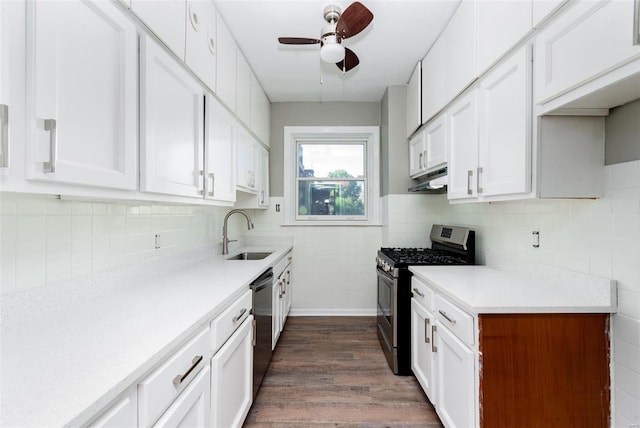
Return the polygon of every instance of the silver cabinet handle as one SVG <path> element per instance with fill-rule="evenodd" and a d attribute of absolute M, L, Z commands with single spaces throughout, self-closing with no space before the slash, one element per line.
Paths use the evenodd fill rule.
<path fill-rule="evenodd" d="M 173 380 L 173 384 L 177 386 L 181 384 L 198 365 L 203 359 L 203 355 L 196 355 L 192 360 L 192 364 L 190 368 L 183 374 L 180 374 L 176 376 Z"/>
<path fill-rule="evenodd" d="M 423 298 L 426 296 L 417 289 L 418 288 L 413 288 L 413 291 L 419 296 Z"/>
<path fill-rule="evenodd" d="M 472 195 L 471 183 L 471 179 L 473 175 L 473 171 L 472 170 L 468 170 L 467 185 L 467 193 L 468 195 Z"/>
<path fill-rule="evenodd" d="M 50 132 L 50 139 L 49 143 L 50 147 L 49 161 L 43 163 L 43 173 L 54 173 L 56 168 L 57 150 L 57 124 L 55 119 L 45 119 L 44 122 L 44 129 Z"/>
<path fill-rule="evenodd" d="M 260 203 L 263 204 L 264 204 L 265 197 L 264 196 L 264 190 L 261 190 L 261 199 Z"/>
<path fill-rule="evenodd" d="M 483 171 L 483 169 L 482 167 L 478 167 L 477 170 L 477 177 L 476 181 L 477 189 L 477 193 L 479 194 L 483 192 L 483 190 L 480 184 L 480 177 Z"/>
<path fill-rule="evenodd" d="M 423 153 L 422 151 L 419 155 L 419 169 L 422 169 L 423 167 Z"/>
<path fill-rule="evenodd" d="M 428 161 L 427 150 L 423 151 L 423 161 L 424 169 L 427 169 L 428 165 L 427 166 Z"/>
<path fill-rule="evenodd" d="M 431 349 L 433 353 L 436 353 L 437 351 L 436 343 L 435 339 L 435 335 L 437 330 L 437 326 L 436 325 L 432 325 L 431 330 Z"/>
<path fill-rule="evenodd" d="M 214 173 L 210 173 L 209 172 L 208 177 L 211 182 L 210 183 L 210 187 L 208 192 L 208 196 L 213 197 L 214 195 L 215 178 L 215 174 Z"/>
<path fill-rule="evenodd" d="M 233 317 L 232 321 L 235 322 L 236 322 L 242 318 L 243 316 L 247 311 L 247 309 L 243 307 L 237 315 Z"/>
<path fill-rule="evenodd" d="M 640 45 L 640 0 L 634 0 L 634 11 L 633 34 L 633 45 L 635 46 Z"/>
<path fill-rule="evenodd" d="M 425 317 L 424 336 L 424 340 L 426 344 L 428 344 L 430 343 L 430 339 L 428 334 L 430 322 L 430 319 L 426 318 Z"/>
<path fill-rule="evenodd" d="M 198 179 L 198 185 L 199 189 L 198 191 L 199 195 L 205 195 L 206 193 L 206 180 L 204 180 L 204 172 L 203 170 L 199 170 Z"/>
<path fill-rule="evenodd" d="M 255 348 L 257 341 L 257 324 L 255 319 L 253 320 L 252 321 L 252 346 L 254 346 Z"/>
<path fill-rule="evenodd" d="M 287 269 L 286 276 L 286 281 L 287 285 L 290 284 L 291 274 L 292 273 L 288 270 Z"/>
<path fill-rule="evenodd" d="M 444 312 L 440 310 L 438 312 L 448 321 L 453 324 L 457 323 L 456 322 L 456 320 L 452 318 L 451 318 Z"/>
<path fill-rule="evenodd" d="M 0 168 L 9 168 L 9 134 L 8 130 L 9 126 L 9 110 L 8 105 L 0 104 Z"/>

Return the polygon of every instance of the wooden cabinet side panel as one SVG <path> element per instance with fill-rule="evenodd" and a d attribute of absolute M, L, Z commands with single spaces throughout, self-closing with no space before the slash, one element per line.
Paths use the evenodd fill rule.
<path fill-rule="evenodd" d="M 553 426 L 608 427 L 610 422 L 609 319 L 608 314 L 553 314 L 507 315 L 498 314 L 479 316 L 481 361 L 480 386 L 480 424 L 485 427 L 512 426 L 544 427 Z"/>

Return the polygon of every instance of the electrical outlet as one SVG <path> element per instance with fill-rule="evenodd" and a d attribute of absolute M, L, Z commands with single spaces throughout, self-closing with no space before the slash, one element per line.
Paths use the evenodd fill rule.
<path fill-rule="evenodd" d="M 534 248 L 538 248 L 540 246 L 539 231 L 532 231 L 532 245 Z"/>
<path fill-rule="evenodd" d="M 280 204 L 275 204 L 275 208 L 276 212 L 280 212 Z"/>
<path fill-rule="evenodd" d="M 155 249 L 160 249 L 160 234 L 155 234 Z"/>

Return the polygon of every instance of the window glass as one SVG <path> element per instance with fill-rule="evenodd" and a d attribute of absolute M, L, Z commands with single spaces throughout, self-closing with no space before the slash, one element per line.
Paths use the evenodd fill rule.
<path fill-rule="evenodd" d="M 298 152 L 299 168 L 298 177 L 318 177 L 322 178 L 347 177 L 360 178 L 364 177 L 365 161 L 365 147 L 363 143 L 354 144 L 348 143 L 322 144 L 324 143 L 298 143 Z"/>

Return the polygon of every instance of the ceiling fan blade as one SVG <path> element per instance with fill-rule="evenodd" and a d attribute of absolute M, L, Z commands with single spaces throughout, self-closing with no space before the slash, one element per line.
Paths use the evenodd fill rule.
<path fill-rule="evenodd" d="M 373 19 L 374 16 L 372 12 L 361 3 L 356 1 L 349 6 L 347 8 L 340 17 L 337 23 L 336 31 L 339 36 L 344 39 L 354 36 L 365 29 Z"/>
<path fill-rule="evenodd" d="M 335 64 L 344 73 L 348 72 L 359 64 L 359 59 L 355 53 L 351 50 L 349 48 L 345 48 L 345 58 L 341 61 Z"/>
<path fill-rule="evenodd" d="M 318 39 L 309 38 L 291 37 L 281 37 L 277 39 L 281 44 L 292 45 L 301 45 L 320 44 L 322 40 Z"/>

